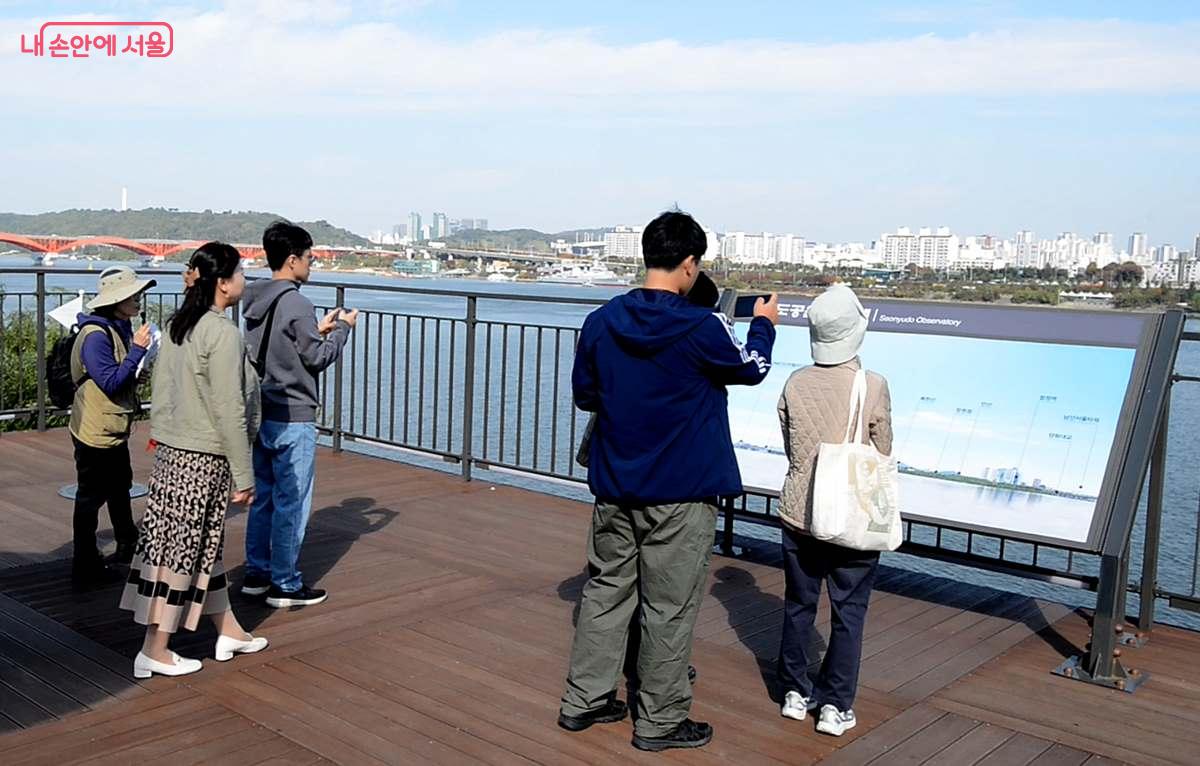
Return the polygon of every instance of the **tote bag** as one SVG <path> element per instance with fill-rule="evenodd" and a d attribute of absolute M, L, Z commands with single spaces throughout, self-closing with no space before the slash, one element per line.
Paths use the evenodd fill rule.
<path fill-rule="evenodd" d="M 818 539 L 856 550 L 895 550 L 902 544 L 902 526 L 898 494 L 898 467 L 894 457 L 882 455 L 872 444 L 865 444 L 866 418 L 865 411 L 867 383 L 865 370 L 858 370 L 850 395 L 850 413 L 843 443 L 820 443 L 814 481 L 811 534 Z"/>

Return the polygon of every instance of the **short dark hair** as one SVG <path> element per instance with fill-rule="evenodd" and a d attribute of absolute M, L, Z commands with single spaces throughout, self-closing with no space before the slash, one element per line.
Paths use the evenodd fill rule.
<path fill-rule="evenodd" d="M 707 249 L 707 238 L 702 228 L 689 214 L 679 211 L 669 211 L 661 214 L 647 225 L 642 234 L 642 245 L 644 265 L 649 269 L 675 270 L 687 257 L 695 257 L 698 261 Z"/>
<path fill-rule="evenodd" d="M 290 256 L 300 256 L 314 245 L 310 234 L 303 228 L 284 220 L 279 220 L 269 225 L 263 233 L 262 242 L 269 266 L 272 271 L 278 271 L 284 266 Z"/>

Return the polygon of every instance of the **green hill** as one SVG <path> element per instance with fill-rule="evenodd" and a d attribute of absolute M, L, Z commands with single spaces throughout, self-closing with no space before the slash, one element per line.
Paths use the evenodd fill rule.
<path fill-rule="evenodd" d="M 554 233 L 547 233 L 529 229 L 514 229 L 497 231 L 487 230 L 467 230 L 443 239 L 448 245 L 460 247 L 478 247 L 489 249 L 519 250 L 548 252 L 550 243 L 558 239 L 574 242 L 577 236 L 584 239 L 602 239 L 606 232 L 613 231 L 609 228 L 577 229 Z"/>
<path fill-rule="evenodd" d="M 19 234 L 72 236 L 107 235 L 133 239 L 216 240 L 239 244 L 256 244 L 261 242 L 262 232 L 270 223 L 284 217 L 275 213 L 248 211 L 196 212 L 159 208 L 126 211 L 77 209 L 29 215 L 0 212 L 0 231 Z M 316 245 L 369 245 L 368 239 L 323 221 L 294 221 L 309 231 Z"/>

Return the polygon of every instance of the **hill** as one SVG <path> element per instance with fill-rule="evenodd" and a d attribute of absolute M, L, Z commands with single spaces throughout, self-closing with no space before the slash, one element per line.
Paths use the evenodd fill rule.
<path fill-rule="evenodd" d="M 159 208 L 126 211 L 75 209 L 31 215 L 0 213 L 0 230 L 18 234 L 75 236 L 108 235 L 133 239 L 206 240 L 214 239 L 236 244 L 253 244 L 261 242 L 262 232 L 271 222 L 285 217 L 275 213 L 250 211 L 198 212 Z M 322 220 L 294 222 L 310 231 L 316 245 L 370 245 L 367 239 Z"/>
<path fill-rule="evenodd" d="M 489 230 L 467 230 L 443 239 L 448 245 L 460 247 L 481 247 L 487 249 L 505 249 L 550 252 L 550 242 L 560 239 L 573 243 L 577 237 L 584 239 L 602 239 L 606 232 L 613 231 L 609 228 L 576 229 L 553 233 L 547 233 L 531 229 Z"/>

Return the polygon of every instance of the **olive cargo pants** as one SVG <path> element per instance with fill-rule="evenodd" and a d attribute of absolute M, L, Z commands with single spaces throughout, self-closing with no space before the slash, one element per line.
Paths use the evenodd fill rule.
<path fill-rule="evenodd" d="M 694 627 L 701 601 L 714 539 L 717 508 L 715 500 L 653 506 L 630 506 L 596 502 L 588 542 L 589 579 L 583 589 L 562 709 L 565 714 L 577 716 L 602 707 L 617 686 L 624 662 L 631 618 L 641 601 L 640 645 L 637 663 L 639 683 L 635 710 L 637 734 L 653 738 L 670 732 L 689 715 L 692 697 L 688 674 Z"/>

